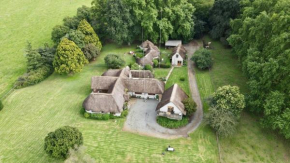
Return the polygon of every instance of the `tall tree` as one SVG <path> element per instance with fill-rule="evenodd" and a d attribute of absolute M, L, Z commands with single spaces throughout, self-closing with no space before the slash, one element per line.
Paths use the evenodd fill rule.
<path fill-rule="evenodd" d="M 209 20 L 211 27 L 210 34 L 212 38 L 216 39 L 220 39 L 224 40 L 229 37 L 231 32 L 230 23 L 230 19 L 233 19 L 237 17 L 240 11 L 240 7 L 239 0 L 215 0 L 213 7 L 210 12 Z"/>
<path fill-rule="evenodd" d="M 55 71 L 61 74 L 71 74 L 76 73 L 81 71 L 85 64 L 89 63 L 88 62 L 80 48 L 72 41 L 71 41 L 66 38 L 64 38 L 60 43 L 57 48 L 53 64 Z"/>
<path fill-rule="evenodd" d="M 233 33 L 228 40 L 233 49 L 234 53 L 239 57 L 242 63 L 243 70 L 249 79 L 248 83 L 250 90 L 248 101 L 248 104 L 252 111 L 264 114 L 263 121 L 264 126 L 279 130 L 286 138 L 290 138 L 289 131 L 290 125 L 289 120 L 290 96 L 289 98 L 290 86 L 290 56 L 290 34 L 289 30 L 290 22 L 290 4 L 288 0 L 266 0 L 268 1 L 256 0 L 252 1 L 244 0 L 240 2 L 243 5 L 241 17 L 232 21 L 231 25 Z"/>
<path fill-rule="evenodd" d="M 90 43 L 94 44 L 101 52 L 102 45 L 101 42 L 98 37 L 94 30 L 88 22 L 85 19 L 83 20 L 79 23 L 78 30 L 82 32 L 85 36 L 84 39 L 84 43 L 86 44 L 90 44 Z"/>

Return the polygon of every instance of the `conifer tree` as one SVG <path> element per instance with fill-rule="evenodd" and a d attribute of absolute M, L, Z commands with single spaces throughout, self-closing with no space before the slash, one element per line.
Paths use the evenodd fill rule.
<path fill-rule="evenodd" d="M 85 19 L 83 20 L 79 23 L 78 30 L 82 32 L 85 36 L 84 38 L 84 42 L 85 44 L 89 44 L 91 43 L 95 45 L 99 50 L 100 51 L 101 51 L 102 45 L 97 35 L 94 30 L 88 22 Z"/>
<path fill-rule="evenodd" d="M 61 74 L 71 74 L 76 73 L 81 71 L 84 65 L 88 63 L 88 61 L 85 57 L 83 53 L 79 47 L 72 41 L 71 41 L 66 38 L 64 38 L 60 43 L 57 48 L 53 64 L 55 71 Z"/>

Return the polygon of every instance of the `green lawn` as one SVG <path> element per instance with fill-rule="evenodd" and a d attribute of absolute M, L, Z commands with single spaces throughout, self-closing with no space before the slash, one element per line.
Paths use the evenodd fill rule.
<path fill-rule="evenodd" d="M 165 79 L 168 74 L 170 70 L 170 68 L 154 68 L 154 77 L 158 79 L 161 78 L 163 78 L 164 77 Z"/>
<path fill-rule="evenodd" d="M 166 89 L 170 87 L 174 84 L 176 83 L 177 84 L 190 96 L 191 95 L 189 86 L 188 77 L 188 68 L 185 66 L 181 67 L 175 67 L 170 76 L 165 86 L 165 90 Z M 180 78 L 183 77 L 186 79 L 183 81 L 181 81 Z"/>
<path fill-rule="evenodd" d="M 84 0 L 80 1 L 76 0 L 59 0 L 55 1 L 49 0 L 22 0 L 20 1 L 0 0 L 0 17 L 1 21 L 0 26 L 0 87 L 0 97 L 11 89 L 15 80 L 26 71 L 26 62 L 24 54 L 27 41 L 30 41 L 35 48 L 41 46 L 45 43 L 51 43 L 50 39 L 52 28 L 56 25 L 62 23 L 62 19 L 66 16 L 71 16 L 76 14 L 77 8 L 83 5 L 90 6 L 91 0 Z"/>
<path fill-rule="evenodd" d="M 97 162 L 217 162 L 217 148 L 214 133 L 206 126 L 202 126 L 187 138 L 183 138 L 171 140 L 167 140 L 143 136 L 122 131 L 122 129 L 125 119 L 120 119 L 105 121 L 86 119 L 80 113 L 82 102 L 90 92 L 90 87 L 91 77 L 95 75 L 101 75 L 106 69 L 103 58 L 108 54 L 112 53 L 120 55 L 128 62 L 132 61 L 132 56 L 124 53 L 133 50 L 134 46 L 121 48 L 115 45 L 105 45 L 101 54 L 96 61 L 85 66 L 83 71 L 73 76 L 63 76 L 54 74 L 44 81 L 36 85 L 22 89 L 16 90 L 4 100 L 5 107 L 0 113 L 0 157 L 3 162 L 60 162 L 49 157 L 43 150 L 44 139 L 47 134 L 62 126 L 69 125 L 79 128 L 84 137 L 84 144 L 87 148 L 88 154 L 95 158 Z M 164 157 L 161 154 L 169 144 L 177 150 L 172 153 L 166 153 Z"/>
<path fill-rule="evenodd" d="M 220 139 L 221 153 L 222 161 L 228 163 L 233 162 L 290 162 L 290 143 L 281 138 L 271 131 L 263 130 L 259 124 L 257 117 L 251 116 L 243 112 L 240 122 L 237 133 L 231 138 Z M 235 85 L 240 87 L 242 93 L 246 94 L 248 90 L 246 83 L 247 80 L 241 71 L 240 65 L 237 59 L 232 54 L 230 49 L 225 49 L 219 42 L 209 39 L 207 36 L 205 39 L 212 42 L 214 50 L 212 50 L 214 62 L 213 68 L 209 71 L 201 71 L 196 69 L 196 74 L 200 95 L 203 100 L 209 96 L 219 87 L 225 85 Z M 209 108 L 204 101 L 204 107 L 205 111 Z"/>

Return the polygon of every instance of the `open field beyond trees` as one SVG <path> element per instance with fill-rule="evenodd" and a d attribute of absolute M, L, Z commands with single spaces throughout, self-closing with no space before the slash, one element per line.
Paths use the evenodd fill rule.
<path fill-rule="evenodd" d="M 31 42 L 34 48 L 41 46 L 45 43 L 51 44 L 51 33 L 52 29 L 55 25 L 62 24 L 62 19 L 66 16 L 71 16 L 76 14 L 77 8 L 83 5 L 90 6 L 91 0 L 85 0 L 81 1 L 73 0 L 60 0 L 56 1 L 46 0 L 41 1 L 33 0 L 12 1 L 8 0 L 0 0 L 0 18 L 1 22 L 0 27 L 0 76 L 0 97 L 9 91 L 13 86 L 14 81 L 21 75 L 26 72 L 25 48 L 27 44 L 27 41 Z"/>
<path fill-rule="evenodd" d="M 229 138 L 220 139 L 221 155 L 222 162 L 230 163 L 231 162 L 280 162 L 290 162 L 290 144 L 285 139 L 270 131 L 262 129 L 257 118 L 257 117 L 250 115 L 244 111 L 241 117 L 237 132 L 233 137 Z M 225 85 L 235 85 L 240 87 L 241 93 L 245 94 L 249 91 L 246 84 L 247 80 L 241 70 L 238 60 L 235 58 L 230 49 L 225 49 L 220 42 L 212 40 L 208 37 L 204 37 L 207 41 L 211 41 L 214 48 L 212 51 L 214 62 L 212 69 L 204 71 L 201 71 L 195 68 L 199 90 L 202 100 L 204 100 L 214 92 L 219 87 Z M 205 112 L 208 108 L 207 104 L 203 102 Z"/>
<path fill-rule="evenodd" d="M 87 152 L 98 162 L 217 162 L 218 158 L 216 141 L 213 133 L 207 126 L 202 126 L 187 138 L 183 138 L 172 140 L 167 140 L 143 136 L 121 131 L 125 119 L 121 119 L 105 121 L 101 121 L 89 119 L 85 119 L 81 113 L 82 102 L 90 92 L 90 85 L 91 77 L 95 75 L 101 75 L 106 69 L 103 58 L 108 54 L 114 53 L 119 55 L 127 62 L 132 61 L 133 57 L 125 53 L 134 49 L 134 46 L 122 48 L 112 44 L 104 46 L 102 53 L 95 61 L 85 66 L 82 72 L 72 76 L 60 75 L 54 74 L 44 81 L 34 86 L 16 90 L 4 100 L 5 108 L 1 111 L 0 118 L 0 157 L 3 162 L 58 162 L 47 155 L 44 151 L 44 139 L 47 134 L 62 126 L 68 125 L 76 127 L 83 133 L 84 140 L 84 144 L 87 148 Z M 177 150 L 172 153 L 166 153 L 164 157 L 161 154 L 169 144 Z"/>

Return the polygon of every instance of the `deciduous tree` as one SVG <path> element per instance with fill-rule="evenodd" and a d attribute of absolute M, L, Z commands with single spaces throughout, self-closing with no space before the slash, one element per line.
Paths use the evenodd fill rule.
<path fill-rule="evenodd" d="M 115 54 L 108 54 L 104 59 L 106 64 L 108 68 L 116 69 L 120 68 L 125 65 L 125 61 L 117 55 Z"/>

